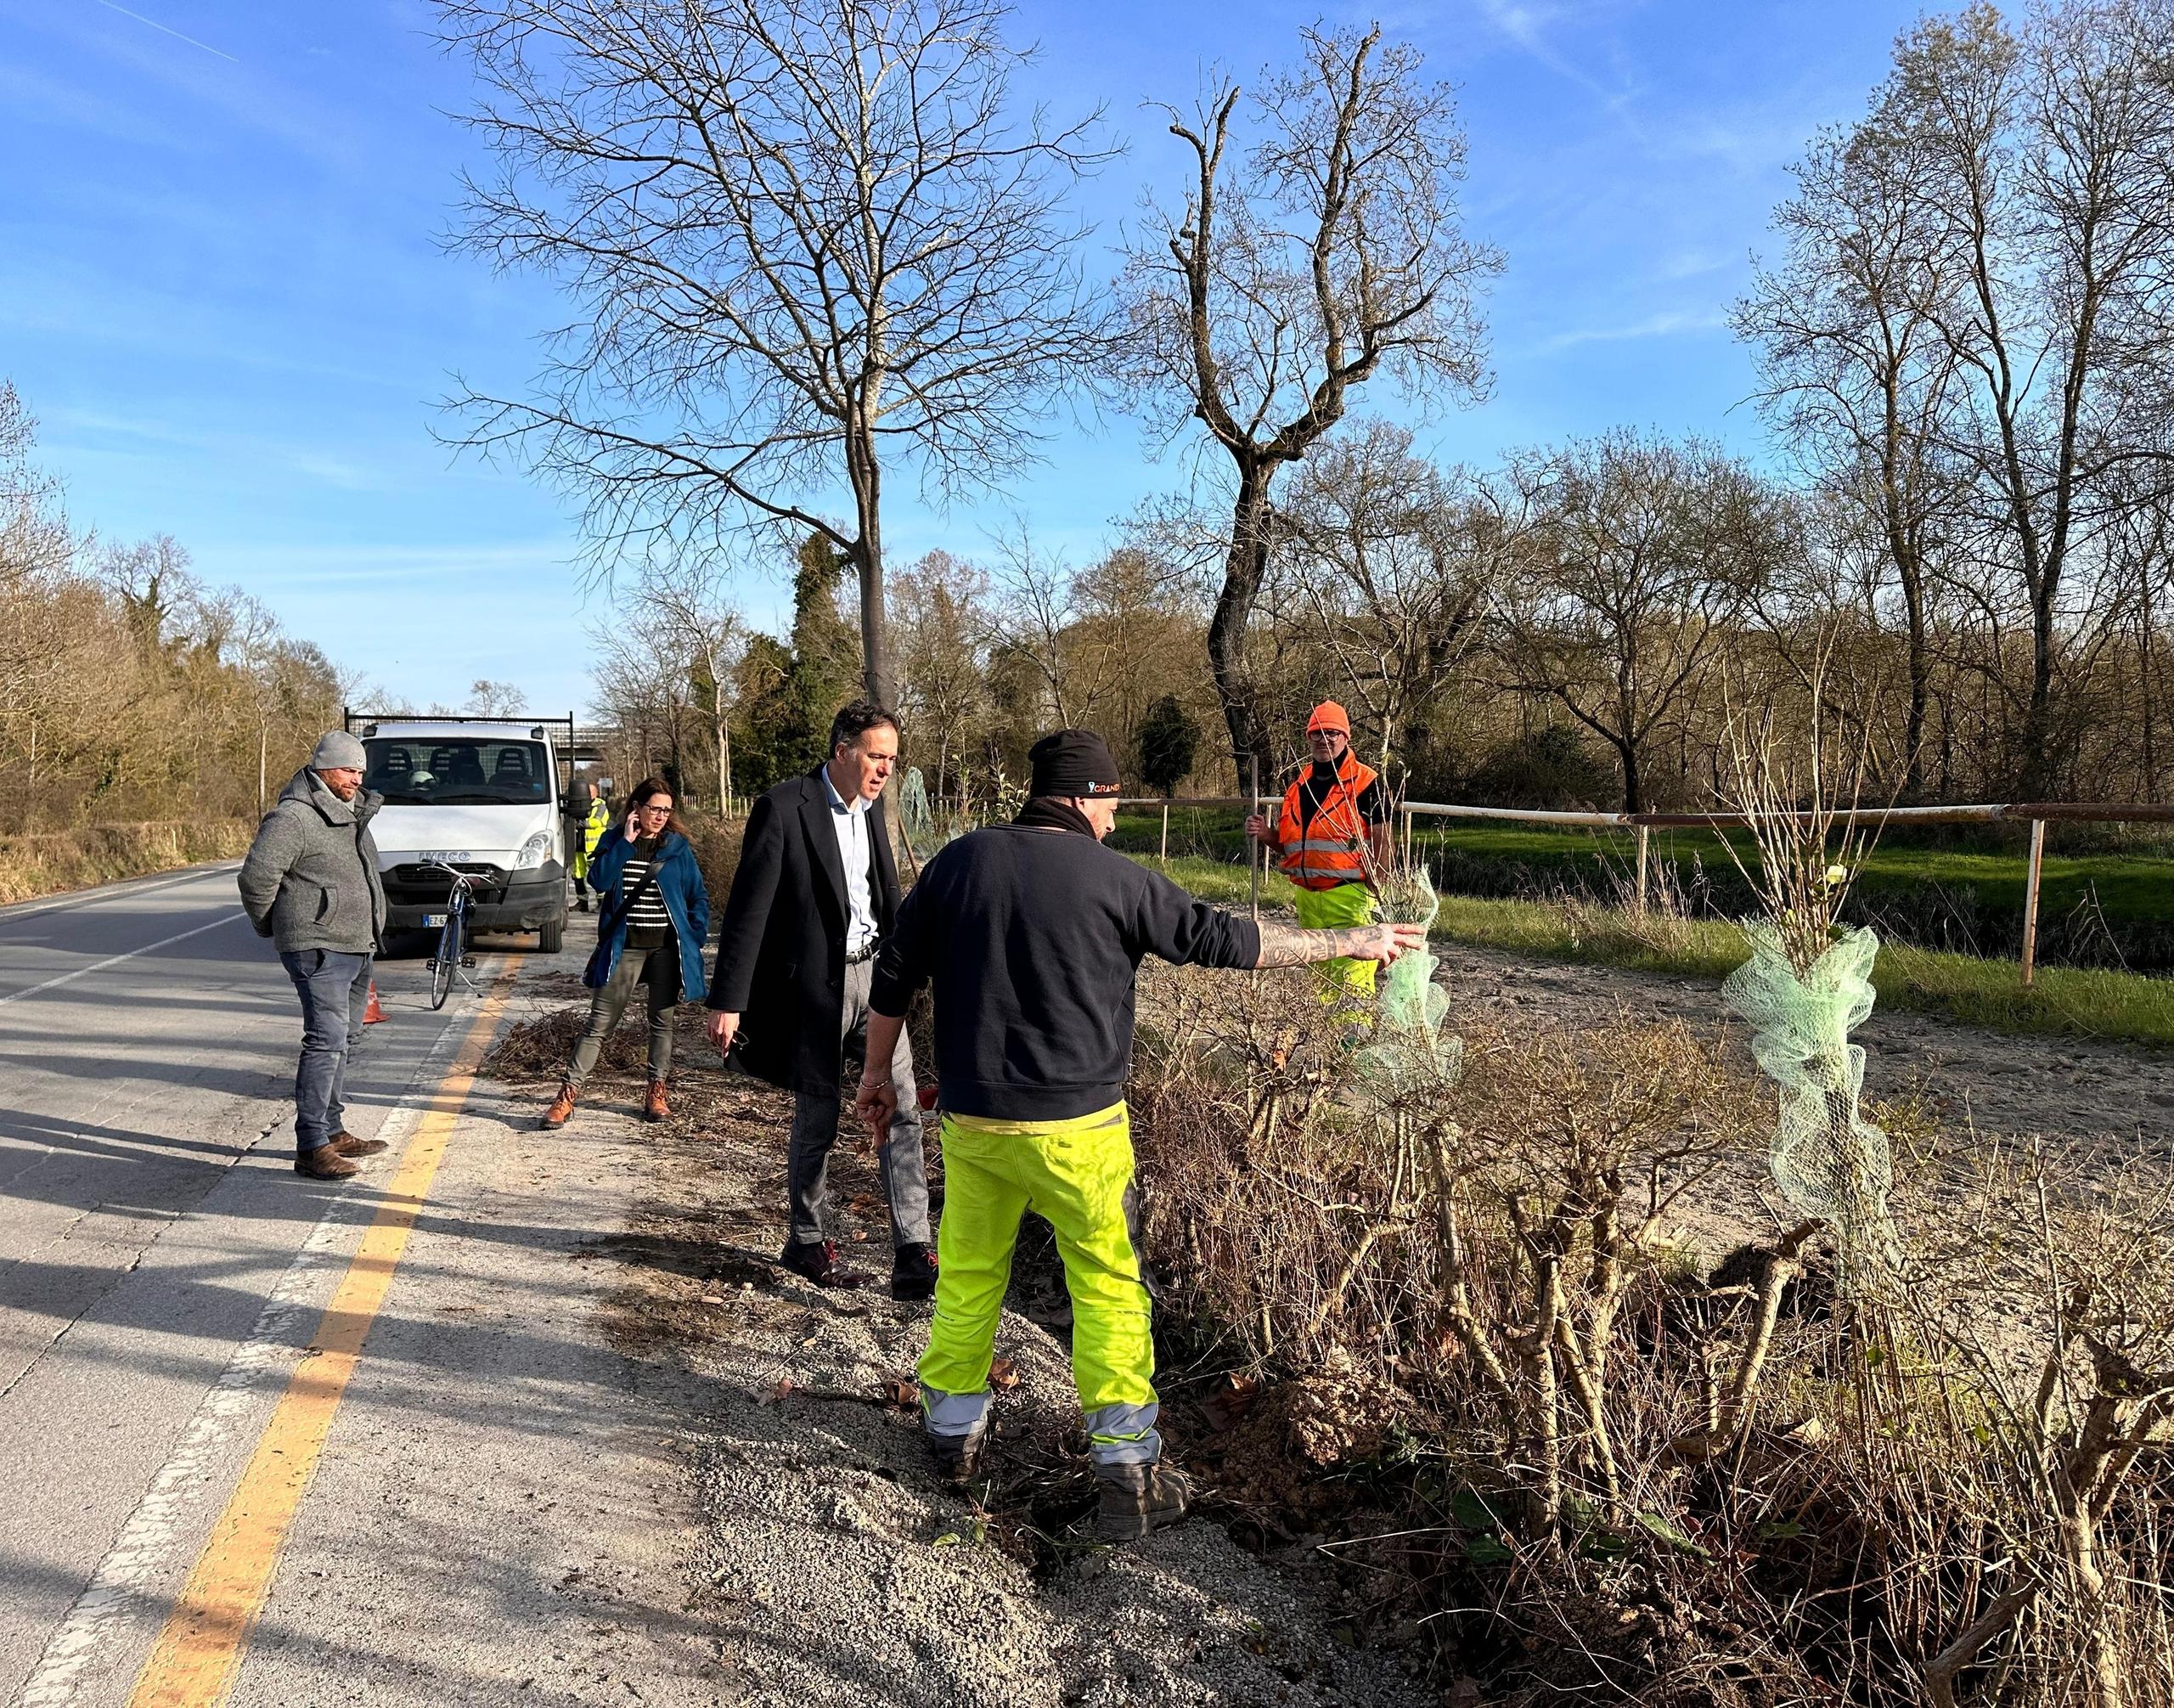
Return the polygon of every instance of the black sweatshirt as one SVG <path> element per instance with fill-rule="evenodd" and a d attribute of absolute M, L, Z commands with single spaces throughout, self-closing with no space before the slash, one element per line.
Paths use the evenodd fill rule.
<path fill-rule="evenodd" d="M 1130 1063 L 1137 965 L 1151 952 L 1170 962 L 1236 968 L 1256 965 L 1260 950 L 1258 926 L 1196 901 L 1175 884 L 1079 833 L 1005 825 L 979 830 L 949 844 L 931 860 L 903 905 L 877 961 L 870 1004 L 877 1013 L 902 1017 L 921 986 L 933 982 L 937 1071 L 943 1108 L 956 1114 L 995 1119 L 1056 1120 L 1090 1113 L 1119 1101 Z"/>

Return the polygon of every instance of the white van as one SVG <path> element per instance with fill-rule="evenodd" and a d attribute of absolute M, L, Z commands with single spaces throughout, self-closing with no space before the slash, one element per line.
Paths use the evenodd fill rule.
<path fill-rule="evenodd" d="M 544 953 L 560 950 L 567 910 L 565 834 L 560 818 L 560 759 L 571 758 L 572 719 L 459 718 L 395 719 L 349 714 L 348 728 L 362 740 L 368 759 L 363 786 L 384 798 L 373 825 L 388 907 L 387 931 L 435 929 L 442 921 L 452 884 L 439 862 L 471 877 L 470 927 L 475 933 L 536 931 Z"/>

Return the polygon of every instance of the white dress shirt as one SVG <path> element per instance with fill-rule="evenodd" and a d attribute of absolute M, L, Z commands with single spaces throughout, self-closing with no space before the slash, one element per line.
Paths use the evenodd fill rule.
<path fill-rule="evenodd" d="M 869 831 L 868 802 L 857 794 L 849 805 L 839 794 L 825 766 L 823 774 L 845 880 L 846 897 L 849 910 L 847 955 L 848 961 L 864 958 L 876 945 L 879 930 L 874 911 L 872 859 Z"/>

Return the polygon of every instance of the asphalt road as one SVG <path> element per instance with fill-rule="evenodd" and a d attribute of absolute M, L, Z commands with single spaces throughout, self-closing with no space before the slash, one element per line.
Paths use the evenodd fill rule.
<path fill-rule="evenodd" d="M 0 909 L 0 1699 L 25 1704 L 600 1701 L 583 1679 L 610 1671 L 561 1585 L 612 1576 L 643 1584 L 609 1649 L 623 1656 L 651 1604 L 669 1600 L 669 1561 L 658 1547 L 657 1428 L 593 1318 L 599 1286 L 568 1262 L 619 1226 L 632 1124 L 600 1114 L 586 1142 L 533 1133 L 533 1113 L 465 1077 L 501 1022 L 532 1006 L 544 972 L 577 972 L 585 940 L 555 957 L 506 952 L 533 939 L 494 939 L 479 955 L 483 997 L 460 992 L 432 1014 L 420 958 L 380 962 L 388 1023 L 373 1027 L 348 1073 L 349 1128 L 394 1147 L 343 1188 L 293 1174 L 290 1086 L 300 1027 L 294 993 L 270 946 L 249 930 L 225 865 Z M 643 1653 L 653 1677 L 684 1658 Z"/>

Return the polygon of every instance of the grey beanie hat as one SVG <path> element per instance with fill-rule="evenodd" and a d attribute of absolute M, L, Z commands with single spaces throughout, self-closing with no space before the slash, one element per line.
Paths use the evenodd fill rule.
<path fill-rule="evenodd" d="M 309 762 L 309 769 L 318 770 L 338 768 L 366 769 L 367 757 L 361 741 L 346 731 L 327 731 L 318 741 Z"/>

